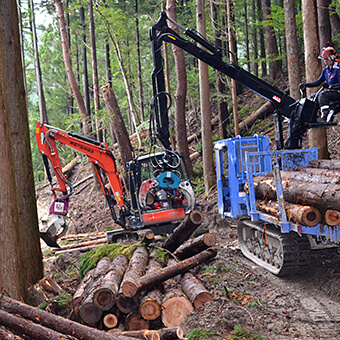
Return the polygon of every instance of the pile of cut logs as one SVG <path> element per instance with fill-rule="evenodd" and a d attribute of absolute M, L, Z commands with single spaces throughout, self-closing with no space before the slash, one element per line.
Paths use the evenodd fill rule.
<path fill-rule="evenodd" d="M 162 260 L 157 259 L 151 243 L 148 248 L 137 247 L 130 261 L 123 255 L 119 255 L 112 262 L 108 257 L 104 257 L 98 262 L 96 267 L 88 272 L 79 285 L 72 299 L 71 306 L 74 321 L 62 317 L 14 300 L 6 296 L 0 295 L 0 339 L 29 339 L 44 340 L 48 339 L 119 340 L 143 339 L 148 340 L 168 340 L 183 339 L 184 335 L 180 324 L 193 309 L 202 307 L 206 302 L 211 300 L 211 295 L 200 280 L 193 274 L 189 270 L 216 256 L 216 250 L 210 247 L 215 245 L 216 240 L 214 234 L 206 233 L 192 239 L 189 237 L 203 221 L 203 215 L 197 210 L 188 215 L 165 241 L 161 247 L 171 255 L 171 259 L 165 264 Z M 48 286 L 53 283 L 53 278 L 43 280 Z M 57 285 L 52 291 L 56 294 L 59 290 Z"/>
<path fill-rule="evenodd" d="M 181 332 L 178 327 L 185 319 L 188 313 L 194 309 L 203 306 L 206 302 L 211 300 L 211 295 L 199 278 L 192 274 L 189 270 L 216 256 L 216 250 L 210 248 L 215 245 L 216 239 L 214 235 L 208 232 L 193 239 L 189 239 L 193 232 L 203 221 L 203 215 L 198 211 L 194 211 L 186 217 L 160 247 L 170 254 L 170 259 L 167 263 L 157 258 L 155 247 L 151 246 L 147 248 L 137 247 L 129 261 L 125 255 L 119 255 L 112 261 L 107 257 L 103 257 L 92 270 L 85 275 L 72 298 L 71 308 L 75 318 L 88 325 L 112 332 L 119 332 L 123 334 L 134 331 L 163 328 L 161 332 L 177 332 L 176 340 Z"/>
<path fill-rule="evenodd" d="M 288 219 L 297 224 L 313 227 L 320 223 L 332 226 L 337 226 L 340 222 L 340 161 L 330 160 L 314 160 L 309 163 L 308 167 L 300 167 L 295 171 L 281 171 L 281 175 L 283 191 L 283 197 L 285 201 L 285 208 Z M 278 215 L 279 209 L 273 172 L 270 172 L 267 176 L 263 177 L 259 176 L 254 177 L 255 196 L 257 200 L 257 208 L 260 210 L 275 216 Z"/>

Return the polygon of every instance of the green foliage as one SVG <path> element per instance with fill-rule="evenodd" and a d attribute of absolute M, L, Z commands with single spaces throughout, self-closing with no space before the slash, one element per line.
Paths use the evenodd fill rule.
<path fill-rule="evenodd" d="M 155 248 L 154 250 L 155 254 L 155 258 L 164 261 L 162 260 L 167 261 L 169 258 L 169 254 L 166 250 L 158 248 Z"/>
<path fill-rule="evenodd" d="M 209 337 L 213 335 L 217 335 L 217 333 L 216 331 L 204 328 L 196 328 L 194 329 L 193 329 L 186 335 L 186 339 L 191 340 L 198 340 L 203 339 Z"/>
<path fill-rule="evenodd" d="M 221 274 L 224 273 L 228 272 L 230 270 L 227 266 L 223 266 L 223 262 L 219 261 L 216 262 L 211 265 L 212 266 L 206 267 L 203 271 L 204 275 L 211 273 Z"/>
<path fill-rule="evenodd" d="M 245 329 L 240 326 L 235 326 L 234 330 L 231 332 L 230 336 L 232 339 L 247 340 L 269 340 L 271 339 L 261 336 L 258 332 Z"/>
<path fill-rule="evenodd" d="M 90 270 L 96 267 L 97 264 L 100 259 L 106 256 L 112 260 L 119 255 L 124 255 L 128 258 L 131 259 L 133 253 L 138 246 L 134 244 L 126 245 L 115 243 L 112 244 L 108 244 L 102 245 L 96 248 L 91 250 L 83 255 L 81 257 L 78 264 L 81 279 Z"/>

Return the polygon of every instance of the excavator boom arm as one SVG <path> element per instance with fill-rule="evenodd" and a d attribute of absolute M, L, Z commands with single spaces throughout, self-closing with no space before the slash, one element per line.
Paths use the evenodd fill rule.
<path fill-rule="evenodd" d="M 39 150 L 43 157 L 45 165 L 47 165 L 46 157 L 50 160 L 57 178 L 60 188 L 51 187 L 53 191 L 61 191 L 65 196 L 67 193 L 67 186 L 66 188 L 67 178 L 63 173 L 57 148 L 56 141 L 82 153 L 86 155 L 95 166 L 95 171 L 104 194 L 106 197 L 107 193 L 97 168 L 101 168 L 107 176 L 113 191 L 116 200 L 120 208 L 124 207 L 123 190 L 116 166 L 114 157 L 107 144 L 103 143 L 69 132 L 47 125 L 42 122 L 38 122 L 36 126 L 36 138 Z"/>

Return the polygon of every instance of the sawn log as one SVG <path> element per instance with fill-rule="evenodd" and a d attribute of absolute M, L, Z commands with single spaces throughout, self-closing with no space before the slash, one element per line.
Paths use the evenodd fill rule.
<path fill-rule="evenodd" d="M 206 261 L 216 256 L 217 252 L 215 249 L 208 249 L 194 256 L 170 266 L 161 269 L 154 273 L 145 275 L 138 279 L 133 281 L 125 281 L 122 285 L 122 291 L 125 296 L 130 297 L 136 296 L 140 291 L 145 290 L 152 287 L 157 284 L 177 275 L 185 272 L 205 261 Z"/>
<path fill-rule="evenodd" d="M 303 225 L 313 227 L 321 222 L 321 214 L 319 210 L 311 206 L 305 206 L 294 204 L 285 201 L 285 208 L 288 220 L 294 223 Z M 277 216 L 279 212 L 279 206 L 277 202 L 270 202 L 260 201 L 256 203 L 257 208 L 262 211 L 270 214 L 274 216 Z"/>
<path fill-rule="evenodd" d="M 176 249 L 188 239 L 191 235 L 203 221 L 203 214 L 196 210 L 195 210 L 185 217 L 185 218 L 174 230 L 170 236 L 165 240 L 163 247 L 171 252 L 172 252 Z"/>
<path fill-rule="evenodd" d="M 286 201 L 297 204 L 314 206 L 322 210 L 331 209 L 340 210 L 340 185 L 330 184 L 314 184 L 306 182 L 296 181 L 282 180 L 283 194 Z M 254 180 L 255 197 L 261 199 L 276 200 L 276 188 L 273 178 L 267 177 L 256 176 L 252 179 Z"/>
<path fill-rule="evenodd" d="M 110 334 L 81 324 L 64 318 L 62 317 L 25 304 L 2 295 L 0 297 L 0 309 L 12 314 L 18 314 L 25 318 L 33 321 L 41 325 L 57 331 L 61 333 L 70 335 L 82 340 L 99 340 L 97 339 L 106 340 L 132 340 L 124 336 Z M 44 339 L 49 339 L 48 337 Z"/>

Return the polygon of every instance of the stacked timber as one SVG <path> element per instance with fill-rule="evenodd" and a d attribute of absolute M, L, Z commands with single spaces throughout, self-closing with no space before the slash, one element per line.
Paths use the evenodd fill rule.
<path fill-rule="evenodd" d="M 104 257 L 98 262 L 97 266 L 85 275 L 73 297 L 71 307 L 76 318 L 83 323 L 122 335 L 147 338 L 152 340 L 165 339 L 170 340 L 184 337 L 180 325 L 185 319 L 188 313 L 196 308 L 200 308 L 207 302 L 211 300 L 211 295 L 200 279 L 189 271 L 216 256 L 216 250 L 210 247 L 215 245 L 216 239 L 213 234 L 207 233 L 190 240 L 191 233 L 203 222 L 202 214 L 196 210 L 181 223 L 161 246 L 149 244 L 147 248 L 137 247 L 128 263 L 126 256 L 120 255 L 112 261 Z M 163 248 L 163 253 L 171 255 L 170 260 L 166 262 L 157 258 L 156 248 Z M 157 328 L 158 332 L 152 332 L 153 328 Z"/>
<path fill-rule="evenodd" d="M 310 162 L 308 167 L 300 167 L 295 171 L 280 171 L 281 176 L 284 200 L 287 217 L 292 222 L 303 225 L 313 227 L 321 223 L 331 226 L 337 226 L 340 222 L 340 162 L 329 160 L 316 160 Z M 276 217 L 280 211 L 276 201 L 277 195 L 274 177 L 272 171 L 264 177 L 258 175 L 253 178 L 257 208 Z M 246 184 L 246 191 L 248 189 Z"/>

